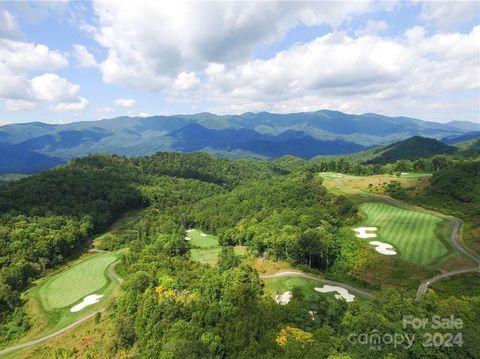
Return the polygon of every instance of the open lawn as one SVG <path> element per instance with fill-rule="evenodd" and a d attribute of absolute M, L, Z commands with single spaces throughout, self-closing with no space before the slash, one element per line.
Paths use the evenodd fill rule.
<path fill-rule="evenodd" d="M 216 264 L 221 248 L 219 247 L 215 247 L 217 248 L 200 249 L 194 248 L 191 249 L 191 256 L 193 260 L 198 261 L 205 264 L 209 264 L 213 265 Z"/>
<path fill-rule="evenodd" d="M 185 237 L 190 238 L 189 242 L 191 246 L 191 258 L 196 261 L 206 264 L 215 265 L 218 260 L 218 256 L 221 250 L 221 247 L 216 236 L 206 234 L 201 231 L 197 229 L 191 229 L 186 232 Z M 247 248 L 240 246 L 236 246 L 234 249 L 236 254 L 243 255 Z"/>
<path fill-rule="evenodd" d="M 38 291 L 43 307 L 47 310 L 62 308 L 73 304 L 88 295 L 102 289 L 107 283 L 107 279 L 105 271 L 110 263 L 114 262 L 117 258 L 113 253 L 103 253 L 84 261 L 63 272 L 57 274 L 42 283 Z"/>
<path fill-rule="evenodd" d="M 360 204 L 360 209 L 365 213 L 366 218 L 361 225 L 378 227 L 376 240 L 392 244 L 396 249 L 400 257 L 404 260 L 421 265 L 428 265 L 447 255 L 452 249 L 449 244 L 449 239 L 453 225 L 450 221 L 421 211 L 405 209 L 379 201 L 367 202 Z"/>
<path fill-rule="evenodd" d="M 197 229 L 191 229 L 186 232 L 186 237 L 190 238 L 189 242 L 192 247 L 191 250 L 191 257 L 195 260 L 205 264 L 209 264 L 213 265 L 217 262 L 221 247 L 220 246 L 218 240 L 215 236 L 210 235 L 206 235 L 201 231 Z"/>
<path fill-rule="evenodd" d="M 190 238 L 191 238 L 190 243 L 193 248 L 212 248 L 217 247 L 219 246 L 218 239 L 214 236 L 210 235 L 206 235 L 201 231 L 197 229 L 192 229 L 188 231 L 187 230 L 186 236 Z"/>
<path fill-rule="evenodd" d="M 109 276 L 108 267 L 118 258 L 115 254 L 108 252 L 89 254 L 69 264 L 57 272 L 38 281 L 36 285 L 27 291 L 25 295 L 26 302 L 26 311 L 32 320 L 32 329 L 18 343 L 24 342 L 51 333 L 64 327 L 106 305 L 118 283 Z M 84 297 L 93 293 L 103 295 L 99 302 L 88 306 L 77 312 L 69 311 L 73 305 L 82 302 Z"/>
<path fill-rule="evenodd" d="M 361 192 L 384 194 L 386 186 L 393 181 L 400 183 L 402 187 L 411 190 L 410 193 L 414 194 L 426 188 L 430 182 L 431 174 L 425 173 L 413 173 L 403 174 L 400 176 L 384 174 L 383 175 L 361 176 L 356 176 L 330 172 L 323 172 L 319 174 L 324 180 L 324 184 L 327 188 L 336 193 L 353 194 Z"/>
<path fill-rule="evenodd" d="M 292 276 L 285 276 L 287 277 L 269 278 L 263 278 L 262 280 L 265 285 L 265 290 L 273 297 L 279 294 L 282 294 L 288 291 L 292 291 L 292 289 L 296 287 L 300 289 L 307 300 L 314 300 L 320 296 L 321 296 L 333 301 L 338 301 L 335 297 L 336 292 L 321 293 L 315 290 L 315 288 L 323 288 L 325 284 L 324 282 L 311 278 L 307 278 Z M 350 293 L 355 295 L 355 301 L 364 303 L 369 300 L 351 292 Z"/>
<path fill-rule="evenodd" d="M 315 287 L 323 287 L 323 283 L 317 280 L 299 277 L 281 277 L 277 278 L 262 279 L 264 282 L 266 291 L 270 293 L 274 296 L 291 290 L 296 287 L 300 288 L 302 292 L 305 296 L 305 298 L 312 300 L 322 294 L 314 290 Z M 330 295 L 333 297 L 333 294 Z"/>
<path fill-rule="evenodd" d="M 66 307 L 73 304 L 88 295 L 102 289 L 107 283 L 107 274 L 105 273 L 107 266 L 116 260 L 116 256 L 111 253 L 103 253 L 100 255 L 95 256 L 80 263 L 65 271 L 55 275 L 41 285 L 39 289 L 39 296 L 42 302 L 44 309 L 48 310 Z"/>

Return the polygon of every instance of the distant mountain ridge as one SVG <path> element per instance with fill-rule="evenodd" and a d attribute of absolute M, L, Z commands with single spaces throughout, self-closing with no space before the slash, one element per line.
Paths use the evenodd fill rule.
<path fill-rule="evenodd" d="M 130 156 L 145 155 L 160 151 L 174 151 L 185 152 L 202 151 L 230 157 L 247 156 L 270 159 L 278 158 L 284 155 L 292 155 L 305 159 L 320 155 L 331 155 L 357 152 L 376 145 L 384 145 L 414 136 L 425 136 L 439 139 L 460 137 L 480 129 L 477 124 L 457 121 L 443 124 L 404 117 L 391 117 L 374 114 L 357 115 L 327 110 L 313 112 L 278 114 L 264 112 L 235 115 L 218 115 L 207 113 L 183 115 L 141 117 L 120 117 L 89 122 L 85 121 L 58 125 L 35 122 L 24 124 L 13 124 L 0 127 L 0 143 L 3 154 L 14 152 L 15 156 L 4 156 L 0 162 L 0 173 L 10 172 L 13 167 L 20 173 L 30 173 L 51 167 L 75 157 L 97 152 L 113 153 Z"/>

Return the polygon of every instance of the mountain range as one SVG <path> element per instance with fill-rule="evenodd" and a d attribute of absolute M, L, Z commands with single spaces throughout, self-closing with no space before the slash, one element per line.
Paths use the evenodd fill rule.
<path fill-rule="evenodd" d="M 65 162 L 72 158 L 96 152 L 112 153 L 130 156 L 145 155 L 160 151 L 194 152 L 201 151 L 233 158 L 248 157 L 275 159 L 288 154 L 307 159 L 322 155 L 334 155 L 358 152 L 374 146 L 385 145 L 414 136 L 424 136 L 448 141 L 454 144 L 456 139 L 473 138 L 480 129 L 479 124 L 460 121 L 454 121 L 444 124 L 403 117 L 391 117 L 370 113 L 358 115 L 326 110 L 312 112 L 277 114 L 264 112 L 235 115 L 218 115 L 207 113 L 183 115 L 140 117 L 120 117 L 95 121 L 85 121 L 66 124 L 48 124 L 37 122 L 0 126 L 0 173 L 34 173 Z"/>

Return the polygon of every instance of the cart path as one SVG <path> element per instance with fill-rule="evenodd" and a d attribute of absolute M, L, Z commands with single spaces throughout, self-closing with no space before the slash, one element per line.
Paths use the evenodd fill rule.
<path fill-rule="evenodd" d="M 455 223 L 451 233 L 450 240 L 453 247 L 465 256 L 475 262 L 477 266 L 469 268 L 454 270 L 439 274 L 427 279 L 420 284 L 417 290 L 416 299 L 419 300 L 426 292 L 429 285 L 443 279 L 458 275 L 469 273 L 480 273 L 480 256 L 471 252 L 459 239 L 459 234 L 461 226 L 463 222 L 461 219 L 450 215 L 446 215 L 417 206 L 413 206 L 385 195 L 373 194 L 368 193 L 394 205 L 405 209 L 416 210 L 430 213 L 434 215 L 449 219 Z M 342 182 L 341 184 L 340 178 L 335 178 L 335 184 L 337 188 L 345 188 Z M 367 193 L 352 187 L 348 187 L 359 193 Z"/>
<path fill-rule="evenodd" d="M 0 356 L 4 354 L 10 353 L 20 349 L 35 345 L 55 337 L 64 333 L 75 327 L 85 321 L 93 317 L 98 313 L 100 313 L 106 310 L 106 306 L 98 310 L 83 317 L 79 319 L 65 327 L 57 331 L 47 335 L 23 343 L 8 347 L 0 351 Z M 121 284 L 123 280 L 115 271 L 115 267 L 121 260 L 117 260 L 109 265 L 107 268 L 107 272 L 110 277 L 114 280 Z"/>

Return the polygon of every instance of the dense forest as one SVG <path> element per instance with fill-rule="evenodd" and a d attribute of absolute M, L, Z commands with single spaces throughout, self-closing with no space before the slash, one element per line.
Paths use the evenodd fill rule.
<path fill-rule="evenodd" d="M 347 303 L 318 297 L 314 300 L 305 297 L 300 290 L 293 290 L 293 299 L 288 305 L 280 306 L 268 295 L 251 261 L 258 256 L 275 260 L 283 260 L 310 270 L 351 272 L 362 255 L 362 245 L 347 227 L 357 222 L 359 214 L 356 205 L 347 197 L 334 195 L 326 190 L 316 172 L 329 171 L 362 174 L 416 170 L 435 171 L 427 198 L 449 198 L 452 206 L 472 208 L 470 214 L 477 215 L 480 194 L 478 184 L 479 162 L 458 162 L 442 156 L 412 162 L 407 160 L 383 166 L 363 165 L 341 160 L 306 162 L 290 158 L 271 162 L 247 160 L 235 161 L 214 158 L 204 154 L 160 154 L 130 159 L 119 156 L 94 155 L 74 160 L 58 168 L 0 186 L 0 341 L 18 337 L 28 330 L 30 323 L 22 308 L 21 294 L 34 279 L 85 251 L 92 235 L 102 232 L 122 213 L 135 208 L 145 208 L 142 218 L 126 232 L 110 238 L 104 245 L 107 249 L 130 248 L 123 255 L 122 274 L 125 280 L 110 312 L 115 324 L 114 339 L 104 344 L 110 356 L 125 351 L 138 358 L 359 358 L 480 358 L 478 335 L 480 328 L 480 296 L 442 298 L 429 293 L 420 303 L 396 288 L 385 288 L 374 301 Z M 352 345 L 348 334 L 376 331 L 380 333 L 402 333 L 402 313 L 408 313 L 418 318 L 453 314 L 466 319 L 462 347 L 425 348 L 419 341 L 405 351 L 391 344 L 372 352 L 368 346 Z M 222 248 L 217 266 L 204 265 L 190 259 L 191 246 L 184 238 L 186 228 L 200 228 L 219 237 Z M 232 251 L 235 245 L 247 246 L 247 254 L 241 256 Z M 421 331 L 407 329 L 407 333 L 421 335 Z"/>

